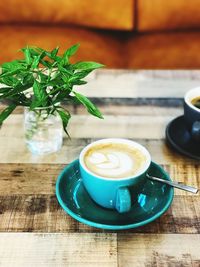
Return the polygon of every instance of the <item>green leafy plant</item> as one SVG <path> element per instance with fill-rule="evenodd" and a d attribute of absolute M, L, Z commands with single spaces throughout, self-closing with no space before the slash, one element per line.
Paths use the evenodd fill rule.
<path fill-rule="evenodd" d="M 79 47 L 79 44 L 75 44 L 64 52 L 62 55 L 59 55 L 59 47 L 56 48 L 51 51 L 47 51 L 38 47 L 28 47 L 20 49 L 24 55 L 24 59 L 8 62 L 1 65 L 0 84 L 4 84 L 0 89 L 0 101 L 4 100 L 9 106 L 0 113 L 0 125 L 12 113 L 17 106 L 24 106 L 30 108 L 31 111 L 38 111 L 38 108 L 45 108 L 48 114 L 46 115 L 58 113 L 62 121 L 64 130 L 68 135 L 67 126 L 71 115 L 69 111 L 63 107 L 60 103 L 80 103 L 85 106 L 89 113 L 99 118 L 104 118 L 99 110 L 88 98 L 77 92 L 72 88 L 76 85 L 82 85 L 87 83 L 84 79 L 88 74 L 95 70 L 104 66 L 104 65 L 94 62 L 84 62 L 70 63 L 70 57 L 76 53 Z"/>

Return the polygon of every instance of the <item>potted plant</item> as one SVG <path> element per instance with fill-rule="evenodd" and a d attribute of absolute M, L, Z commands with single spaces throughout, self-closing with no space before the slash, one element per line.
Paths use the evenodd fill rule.
<path fill-rule="evenodd" d="M 62 135 L 63 129 L 68 136 L 67 126 L 71 115 L 69 111 L 63 106 L 63 103 L 73 104 L 78 102 L 85 106 L 89 113 L 99 118 L 103 118 L 101 113 L 95 105 L 86 97 L 74 90 L 74 85 L 82 85 L 87 83 L 84 79 L 89 73 L 96 69 L 103 67 L 103 65 L 95 62 L 82 62 L 70 63 L 70 57 L 74 55 L 78 49 L 79 44 L 75 44 L 60 55 L 58 46 L 50 52 L 38 47 L 28 47 L 20 49 L 24 55 L 24 59 L 20 60 L 16 60 L 2 64 L 1 66 L 0 83 L 3 87 L 0 88 L 0 101 L 4 100 L 8 105 L 0 114 L 0 125 L 14 111 L 17 106 L 24 106 L 24 119 L 25 137 L 27 145 L 31 152 L 38 154 L 50 153 L 59 150 L 62 144 Z"/>

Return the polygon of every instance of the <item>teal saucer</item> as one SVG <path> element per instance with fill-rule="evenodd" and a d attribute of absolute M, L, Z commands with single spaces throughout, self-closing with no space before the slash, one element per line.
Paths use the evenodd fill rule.
<path fill-rule="evenodd" d="M 174 193 L 173 187 L 154 181 L 147 180 L 143 188 L 136 198 L 134 203 L 130 211 L 126 213 L 120 214 L 117 211 L 106 209 L 96 204 L 90 197 L 84 187 L 82 181 L 79 170 L 79 161 L 75 160 L 69 165 L 65 167 L 58 177 L 56 184 L 56 196 L 62 208 L 72 217 L 80 222 L 90 226 L 104 229 L 119 230 L 139 227 L 151 222 L 161 216 L 170 206 L 172 202 Z M 158 165 L 152 162 L 150 167 L 149 174 L 153 176 L 162 177 L 163 179 L 170 180 L 168 174 Z"/>

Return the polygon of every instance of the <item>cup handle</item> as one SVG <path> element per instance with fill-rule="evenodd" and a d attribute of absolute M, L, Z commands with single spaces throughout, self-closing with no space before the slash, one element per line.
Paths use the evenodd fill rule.
<path fill-rule="evenodd" d="M 191 132 L 192 136 L 195 141 L 200 141 L 200 121 L 195 121 L 192 126 L 192 131 Z"/>
<path fill-rule="evenodd" d="M 119 213 L 121 213 L 128 212 L 131 208 L 131 197 L 129 189 L 126 187 L 122 187 L 118 189 L 116 198 L 116 202 L 115 207 Z"/>

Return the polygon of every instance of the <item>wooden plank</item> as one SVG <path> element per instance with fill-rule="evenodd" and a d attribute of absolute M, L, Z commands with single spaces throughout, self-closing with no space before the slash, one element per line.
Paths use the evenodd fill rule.
<path fill-rule="evenodd" d="M 130 116 L 120 115 L 106 115 L 103 121 L 92 116 L 84 115 L 77 115 L 71 118 L 68 129 L 70 134 L 73 138 L 96 138 L 113 137 L 136 138 L 142 138 L 155 139 L 164 138 L 165 134 L 165 129 L 167 125 L 174 117 L 169 115 L 164 116 L 160 115 L 155 116 L 141 115 L 142 116 L 134 115 Z M 4 123 L 0 132 L 0 138 L 11 138 L 15 144 L 17 138 L 24 139 L 23 121 L 22 116 L 13 114 L 9 119 Z M 116 127 L 119 131 L 115 132 Z M 148 131 L 145 130 L 148 129 Z"/>
<path fill-rule="evenodd" d="M 61 164 L 25 164 L 15 163 L 11 164 L 3 163 L 0 166 L 0 195 L 11 195 L 34 194 L 53 194 L 55 190 L 55 183 L 58 176 L 61 171 L 65 165 Z M 185 164 L 185 162 L 179 163 L 174 162 L 174 164 L 170 165 L 164 164 L 163 167 L 175 181 L 182 182 L 200 188 L 200 169 L 199 164 L 193 164 L 191 163 Z M 186 195 L 193 194 L 180 190 L 176 189 L 175 194 L 178 195 Z"/>
<path fill-rule="evenodd" d="M 73 115 L 69 125 L 69 132 L 73 138 L 96 138 L 113 137 L 136 138 L 157 139 L 164 138 L 166 125 L 174 118 L 182 114 L 183 113 L 182 108 L 171 108 L 152 106 L 123 106 L 110 105 L 101 107 L 105 118 L 103 121 L 86 114 L 86 111 L 82 108 L 77 108 L 76 112 L 82 115 Z M 0 131 L 0 146 L 6 155 L 6 150 L 14 150 L 10 147 L 18 147 L 21 149 L 25 150 L 24 140 L 23 117 L 21 114 L 13 114 L 4 123 Z M 12 138 L 12 142 L 9 142 L 9 138 Z M 119 131 L 115 132 L 116 127 Z M 149 131 L 146 131 L 147 127 Z M 0 155 L 2 154 L 0 150 Z"/>
<path fill-rule="evenodd" d="M 117 253 L 116 249 L 117 247 L 116 234 L 94 234 L 90 233 L 80 235 L 78 234 L 29 234 L 25 233 L 17 234 L 11 233 L 13 234 L 0 233 L 0 262 L 1 266 L 12 267 L 27 267 L 44 266 L 53 267 L 57 266 L 61 267 L 72 266 L 83 267 L 81 266 L 90 267 L 100 266 L 111 267 L 117 267 Z"/>
<path fill-rule="evenodd" d="M 83 148 L 83 147 L 99 138 L 94 137 L 86 138 L 73 138 L 69 140 L 65 138 L 64 143 L 60 151 L 56 153 L 41 156 L 33 155 L 27 148 L 24 141 L 22 134 L 20 135 L 19 131 L 15 131 L 13 127 L 12 130 L 6 132 L 0 131 L 0 163 L 40 163 L 63 164 L 68 164 L 79 156 L 80 152 Z M 164 139 L 147 139 L 149 138 L 141 139 L 139 136 L 139 140 L 136 136 L 132 136 L 130 139 L 140 143 L 146 147 L 149 151 L 152 157 L 152 160 L 160 164 L 167 164 L 180 163 L 185 164 L 186 161 L 188 165 L 189 164 L 196 164 L 199 162 L 197 160 L 193 160 L 178 153 L 169 147 L 167 145 Z M 106 135 L 102 137 L 104 138 L 110 137 Z M 121 138 L 128 138 L 125 135 Z M 146 135 L 149 132 L 145 130 Z M 132 135 L 136 134 L 135 130 Z"/>
<path fill-rule="evenodd" d="M 153 234 L 149 235 L 145 234 L 139 234 L 135 235 L 129 234 L 122 234 L 118 233 L 118 255 L 119 267 L 124 267 L 122 266 L 131 267 L 155 267 L 159 266 L 166 267 L 173 266 L 196 267 L 200 266 L 200 255 L 199 251 L 200 243 L 200 235 L 193 235 L 189 234 L 185 235 L 171 234 L 163 235 Z"/>
<path fill-rule="evenodd" d="M 163 97 L 183 97 L 186 92 L 190 89 L 199 86 L 200 78 L 200 70 L 194 70 L 190 71 L 184 70 L 137 70 L 139 71 L 131 70 L 112 70 L 106 69 L 104 70 L 99 70 L 95 72 L 90 74 L 86 79 L 88 82 L 88 84 L 80 86 L 74 87 L 75 90 L 84 94 L 90 97 L 134 97 L 143 97 L 147 98 L 156 97 L 154 98 Z"/>
<path fill-rule="evenodd" d="M 72 233 L 77 232 L 81 233 L 92 232 L 104 232 L 104 230 L 90 227 L 75 220 L 64 212 L 58 203 L 55 195 L 44 195 L 39 194 L 35 195 L 0 195 L 0 232 L 51 232 Z M 200 234 L 200 208 L 199 206 L 200 196 L 195 197 L 191 196 L 175 196 L 173 203 L 169 210 L 158 219 L 151 223 L 142 227 L 123 231 L 123 232 L 142 233 L 156 233 L 165 234 L 174 233 L 187 233 Z"/>
<path fill-rule="evenodd" d="M 172 70 L 166 71 L 148 71 L 140 70 L 136 71 L 128 70 L 106 70 L 100 70 L 93 73 L 87 78 L 88 84 L 82 86 L 78 86 L 76 90 L 90 97 L 146 97 L 144 98 L 153 97 L 157 98 L 160 97 L 183 97 L 186 92 L 190 89 L 199 86 L 200 78 L 200 70 L 192 71 L 183 71 L 185 70 L 177 71 Z"/>
<path fill-rule="evenodd" d="M 108 101 L 104 101 L 104 99 L 101 99 L 101 101 L 93 101 L 99 108 L 104 116 L 107 115 L 113 115 L 118 116 L 116 115 L 135 116 L 162 116 L 170 116 L 175 117 L 179 116 L 183 114 L 183 100 L 178 101 L 180 100 L 175 101 L 171 100 L 164 100 L 162 101 L 159 99 L 156 101 L 153 99 L 149 101 L 146 99 L 127 99 L 124 101 L 121 99 L 112 98 L 114 99 L 105 99 Z M 86 110 L 83 106 L 80 105 L 75 108 L 75 114 L 83 115 L 87 115 L 88 114 Z"/>
<path fill-rule="evenodd" d="M 73 115 L 69 125 L 69 131 L 74 138 L 98 137 L 107 136 L 105 135 L 111 136 L 116 134 L 112 127 L 118 127 L 119 136 L 131 137 L 140 138 L 150 138 L 148 139 L 157 138 L 162 138 L 164 135 L 165 128 L 168 123 L 174 118 L 183 114 L 182 108 L 171 108 L 152 106 L 141 106 L 131 107 L 123 106 L 119 107 L 110 105 L 112 106 L 105 106 L 102 108 L 102 112 L 104 115 L 104 120 L 100 120 L 94 117 L 87 114 L 85 110 L 78 110 L 79 115 Z M 23 116 L 20 114 L 13 114 L 5 121 L 1 129 L 0 134 L 0 138 L 5 136 L 15 138 L 13 137 L 18 137 L 23 138 L 24 134 L 23 127 Z M 95 126 L 102 129 L 100 132 L 95 130 Z M 147 126 L 149 130 L 149 135 L 145 134 Z"/>
<path fill-rule="evenodd" d="M 133 138 L 149 138 L 147 139 L 164 138 L 165 129 L 166 125 L 174 118 L 170 116 L 156 116 L 152 117 L 148 116 L 131 116 L 115 115 L 117 116 L 109 115 L 105 116 L 105 119 L 100 121 L 93 117 L 83 116 L 85 115 L 80 115 L 72 119 L 71 123 L 69 126 L 69 131 L 74 138 L 92 138 L 116 137 Z M 145 130 L 148 129 L 148 131 Z"/>
<path fill-rule="evenodd" d="M 92 102 L 96 104 L 104 115 L 139 115 L 137 116 L 146 115 L 150 116 L 161 115 L 166 116 L 166 114 L 175 117 L 183 114 L 183 99 L 163 99 L 157 98 L 159 99 L 135 98 L 123 98 L 125 99 L 119 98 L 90 98 Z M 88 113 L 84 106 L 80 105 L 65 105 L 63 102 L 63 106 L 70 111 L 73 117 L 77 114 L 82 115 L 88 115 Z M 21 107 L 17 107 L 12 114 L 23 114 L 25 108 Z M 4 110 L 8 106 L 0 104 L 0 112 Z"/>
<path fill-rule="evenodd" d="M 163 138 L 166 125 L 175 117 L 173 116 L 159 116 L 161 115 L 153 116 L 144 115 L 139 116 L 135 115 L 131 116 L 115 115 L 106 115 L 103 121 L 92 116 L 84 115 L 78 115 L 71 118 L 69 125 L 69 132 L 73 138 L 93 138 L 112 137 L 141 138 L 147 138 L 152 139 L 159 138 Z M 13 115 L 3 124 L 1 131 L 1 136 L 3 135 L 9 137 L 15 137 L 19 136 L 23 139 L 22 117 L 19 115 Z M 115 129 L 118 128 L 117 134 Z M 148 135 L 146 130 L 148 127 Z"/>
<path fill-rule="evenodd" d="M 105 120 L 100 120 L 90 116 L 84 115 L 76 115 L 71 121 L 69 127 L 69 131 L 72 137 L 76 139 L 97 139 L 111 137 L 118 137 L 134 139 L 134 140 L 141 139 L 147 139 L 151 141 L 165 138 L 165 131 L 166 125 L 175 117 L 172 115 L 163 115 L 165 114 L 158 115 L 159 110 L 151 113 L 150 115 L 139 115 L 139 109 L 137 109 L 137 113 L 131 116 L 121 115 L 118 116 L 110 115 L 105 116 Z M 65 162 L 66 157 L 68 157 L 69 146 L 71 141 L 65 139 L 64 145 L 61 151 L 52 155 L 41 157 L 33 156 L 26 147 L 24 139 L 24 133 L 22 121 L 23 120 L 21 115 L 12 115 L 4 124 L 0 132 L 0 162 L 47 162 L 46 159 L 51 158 L 53 162 L 57 162 L 58 157 Z M 75 147 L 73 148 L 79 151 L 79 148 Z M 158 148 L 159 152 L 163 147 Z M 167 112 L 164 108 L 163 112 Z"/>
<path fill-rule="evenodd" d="M 2 233 L 0 236 L 1 248 L 0 253 L 2 266 L 6 266 L 10 267 L 17 266 L 23 267 L 30 266 L 99 266 L 110 266 L 114 267 L 119 266 L 149 267 L 160 266 L 166 267 L 169 266 L 191 266 L 198 267 L 200 264 L 199 246 L 200 242 L 200 235 L 182 234 L 178 235 L 170 234 L 165 235 L 147 234 L 124 234 L 118 233 L 117 244 L 118 253 L 116 250 L 116 234 L 81 234 L 81 239 L 79 234 L 29 234 L 25 233 L 17 234 L 11 234 Z"/>
<path fill-rule="evenodd" d="M 55 183 L 58 176 L 64 165 L 50 164 L 8 164 L 0 164 L 0 195 L 11 195 L 34 194 L 53 194 L 55 190 Z"/>

